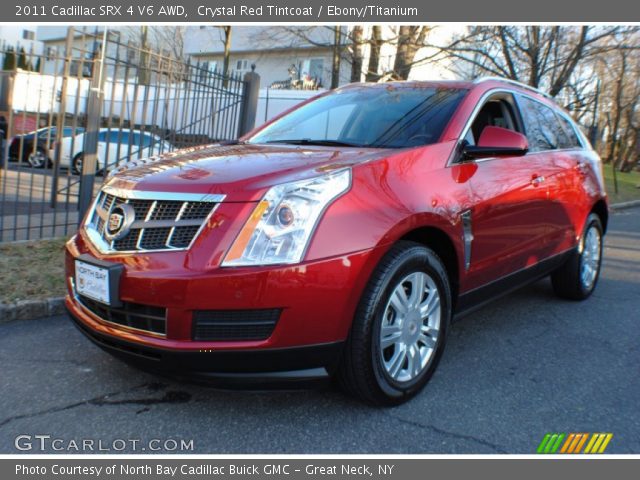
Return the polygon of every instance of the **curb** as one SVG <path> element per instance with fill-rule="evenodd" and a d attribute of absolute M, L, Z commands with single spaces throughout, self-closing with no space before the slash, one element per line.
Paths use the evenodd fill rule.
<path fill-rule="evenodd" d="M 640 200 L 633 200 L 631 201 L 623 202 L 615 204 L 610 205 L 610 209 L 615 211 L 627 209 L 636 207 L 640 207 Z"/>
<path fill-rule="evenodd" d="M 0 303 L 0 324 L 8 323 L 13 321 L 22 320 L 31 320 L 39 318 L 53 316 L 62 314 L 66 312 L 64 301 L 64 297 L 56 297 L 42 300 L 23 300 L 8 304 Z"/>

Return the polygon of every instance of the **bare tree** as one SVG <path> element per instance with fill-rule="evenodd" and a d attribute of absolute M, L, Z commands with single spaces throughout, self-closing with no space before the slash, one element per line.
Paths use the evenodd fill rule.
<path fill-rule="evenodd" d="M 404 80 L 408 79 L 412 67 L 416 62 L 416 56 L 419 50 L 425 47 L 425 43 L 428 33 L 434 28 L 427 26 L 419 26 L 403 25 L 398 28 L 398 33 L 396 43 L 396 52 L 394 61 L 393 74 L 395 78 Z"/>
<path fill-rule="evenodd" d="M 478 26 L 470 28 L 466 34 L 458 37 L 447 45 L 436 46 L 448 57 L 462 63 L 468 75 L 472 77 L 489 74 L 514 79 L 545 90 L 555 97 L 567 86 L 580 63 L 595 56 L 616 49 L 609 40 L 629 34 L 637 28 L 615 26 L 609 27 L 579 26 Z"/>
<path fill-rule="evenodd" d="M 223 41 L 224 45 L 223 60 L 223 74 L 226 78 L 228 76 L 230 67 L 231 43 L 232 35 L 232 26 L 223 26 L 219 27 L 222 31 L 224 36 Z"/>
<path fill-rule="evenodd" d="M 134 27 L 124 27 L 123 32 L 125 37 L 136 45 L 145 48 L 164 53 L 171 57 L 182 61 L 186 60 L 185 43 L 185 35 L 186 27 L 182 26 L 147 26 L 143 25 Z"/>
<path fill-rule="evenodd" d="M 351 66 L 351 82 L 360 82 L 362 78 L 364 45 L 365 42 L 363 38 L 364 32 L 364 27 L 357 25 L 351 29 L 351 46 L 352 58 L 353 60 Z"/>
<path fill-rule="evenodd" d="M 332 47 L 332 59 L 331 82 L 331 89 L 334 89 L 338 87 L 340 82 L 340 66 L 341 60 L 342 38 L 342 34 L 340 26 L 334 28 L 334 39 Z"/>
<path fill-rule="evenodd" d="M 638 80 L 640 72 L 640 57 L 636 50 L 619 49 L 612 55 L 607 55 L 606 61 L 602 58 L 600 73 L 603 76 L 599 79 L 603 86 L 600 101 L 602 132 L 600 150 L 605 161 L 611 164 L 614 171 L 629 171 L 637 161 L 637 144 L 640 131 L 640 84 Z"/>
<path fill-rule="evenodd" d="M 381 27 L 374 25 L 371 30 L 371 34 L 369 42 L 370 48 L 369 60 L 367 70 L 365 76 L 365 80 L 368 82 L 376 81 L 380 78 L 379 73 L 380 51 L 383 43 Z"/>
<path fill-rule="evenodd" d="M 172 57 L 181 60 L 186 60 L 185 43 L 185 35 L 186 27 L 182 26 L 149 26 L 149 37 L 150 45 L 156 48 L 170 53 Z"/>
<path fill-rule="evenodd" d="M 256 40 L 268 45 L 283 47 L 297 48 L 320 47 L 331 50 L 331 67 L 330 71 L 331 83 L 331 88 L 337 88 L 339 84 L 342 61 L 346 60 L 349 64 L 353 64 L 353 56 L 363 53 L 360 49 L 356 50 L 352 49 L 352 31 L 343 26 L 277 26 L 259 31 L 255 36 Z M 353 69 L 350 76 L 355 76 Z"/>

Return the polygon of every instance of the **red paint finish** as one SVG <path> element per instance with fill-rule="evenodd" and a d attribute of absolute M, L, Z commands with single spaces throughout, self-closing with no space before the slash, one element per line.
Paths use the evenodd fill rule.
<path fill-rule="evenodd" d="M 481 287 L 576 246 L 586 218 L 598 201 L 606 202 L 597 154 L 586 144 L 581 148 L 546 151 L 519 156 L 462 161 L 458 156 L 460 138 L 479 102 L 492 90 L 524 93 L 557 110 L 545 97 L 497 80 L 474 84 L 457 82 L 442 86 L 469 89 L 437 143 L 421 147 L 398 149 L 273 145 L 204 146 L 169 154 L 154 162 L 118 174 L 108 182 L 109 186 L 146 191 L 224 194 L 226 197 L 188 251 L 102 255 L 91 243 L 83 229 L 68 242 L 66 256 L 67 278 L 74 276 L 74 259 L 81 254 L 124 265 L 119 294 L 124 301 L 168 308 L 168 332 L 164 339 L 110 325 L 84 310 L 74 299 L 70 284 L 67 306 L 85 326 L 100 333 L 143 345 L 180 350 L 215 349 L 219 350 L 280 348 L 345 341 L 360 297 L 373 270 L 390 246 L 418 229 L 437 229 L 448 238 L 456 253 L 455 265 L 449 265 L 460 294 Z M 352 168 L 352 188 L 328 206 L 315 230 L 302 263 L 294 265 L 228 268 L 220 266 L 228 249 L 267 190 L 274 185 L 319 175 L 323 171 L 343 167 Z M 263 341 L 231 342 L 191 342 L 192 311 L 283 308 L 282 316 L 271 337 Z M 527 146 L 527 139 L 519 133 L 488 126 L 480 139 L 481 146 Z M 470 264 L 466 266 L 461 212 L 471 211 L 473 235 Z"/>
<path fill-rule="evenodd" d="M 527 150 L 528 148 L 528 142 L 526 136 L 520 133 L 500 127 L 490 126 L 486 126 L 483 130 L 478 142 L 478 146 L 483 147 L 494 147 Z"/>

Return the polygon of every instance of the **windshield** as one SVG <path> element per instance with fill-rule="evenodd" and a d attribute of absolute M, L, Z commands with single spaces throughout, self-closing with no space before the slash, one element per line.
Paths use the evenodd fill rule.
<path fill-rule="evenodd" d="M 249 139 L 248 143 L 278 143 L 393 148 L 415 147 L 437 142 L 455 109 L 467 91 L 463 89 L 445 88 L 427 88 L 391 85 L 385 88 L 379 87 L 344 89 L 319 98 L 286 115 L 265 128 Z"/>

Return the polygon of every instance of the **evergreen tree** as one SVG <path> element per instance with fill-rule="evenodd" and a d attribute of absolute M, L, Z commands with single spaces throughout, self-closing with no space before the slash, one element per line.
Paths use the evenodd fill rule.
<path fill-rule="evenodd" d="M 8 46 L 5 52 L 3 66 L 3 70 L 11 70 L 15 69 L 16 61 L 15 53 L 13 48 Z"/>
<path fill-rule="evenodd" d="M 25 52 L 23 47 L 20 47 L 19 53 L 18 56 L 18 63 L 17 65 L 19 69 L 28 70 L 29 70 L 29 66 L 27 61 Z"/>

